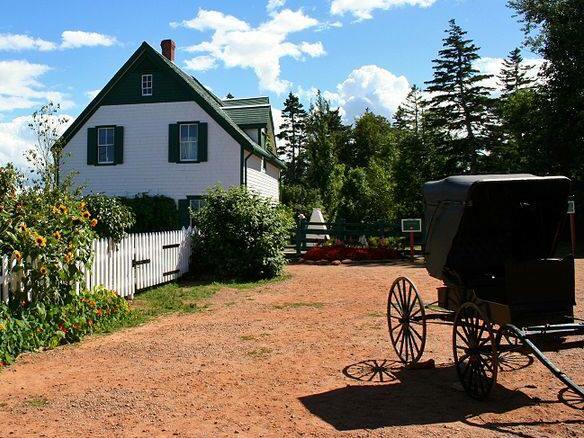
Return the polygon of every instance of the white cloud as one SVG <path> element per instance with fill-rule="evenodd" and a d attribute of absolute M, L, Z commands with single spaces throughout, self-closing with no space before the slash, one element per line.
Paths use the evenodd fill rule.
<path fill-rule="evenodd" d="M 57 46 L 55 43 L 38 38 L 34 38 L 27 35 L 19 34 L 0 34 L 0 51 L 10 51 L 33 50 L 48 51 L 57 49 Z"/>
<path fill-rule="evenodd" d="M 276 136 L 279 134 L 280 130 L 280 125 L 283 123 L 282 110 L 274 107 L 272 106 L 271 111 L 272 109 L 272 116 L 274 124 L 274 135 Z M 278 145 L 279 140 L 276 137 L 276 144 Z"/>
<path fill-rule="evenodd" d="M 61 48 L 65 49 L 72 48 L 101 46 L 111 46 L 117 43 L 117 39 L 115 37 L 94 32 L 76 31 L 64 31 L 62 34 L 62 39 Z"/>
<path fill-rule="evenodd" d="M 307 57 L 317 57 L 326 54 L 321 42 L 308 42 L 292 43 L 287 39 L 290 34 L 316 27 L 319 21 L 307 15 L 301 10 L 294 11 L 287 9 L 273 12 L 268 20 L 254 28 L 248 23 L 236 17 L 217 11 L 200 9 L 195 18 L 178 23 L 171 23 L 172 26 L 181 26 L 201 31 L 213 31 L 211 39 L 186 48 L 187 52 L 204 53 L 204 57 L 198 56 L 186 62 L 187 68 L 215 66 L 215 62 L 221 61 L 226 68 L 240 67 L 252 69 L 258 78 L 260 88 L 281 94 L 290 88 L 291 82 L 281 78 L 280 59 L 290 57 L 297 60 L 303 60 Z"/>
<path fill-rule="evenodd" d="M 268 12 L 272 12 L 284 6 L 286 0 L 268 0 L 266 7 L 266 8 Z"/>
<path fill-rule="evenodd" d="M 407 6 L 429 7 L 434 4 L 437 0 L 333 0 L 331 4 L 331 13 L 334 15 L 343 15 L 347 13 L 351 14 L 359 20 L 372 19 L 372 12 L 377 9 L 386 10 L 394 7 Z"/>
<path fill-rule="evenodd" d="M 26 109 L 38 106 L 47 101 L 53 101 L 61 104 L 62 109 L 70 108 L 74 103 L 67 99 L 67 95 L 57 91 L 47 90 L 40 80 L 41 76 L 51 69 L 49 66 L 42 64 L 37 64 L 22 60 L 11 60 L 7 61 L 0 61 L 0 112 L 22 109 Z"/>
<path fill-rule="evenodd" d="M 407 95 L 410 88 L 410 84 L 405 76 L 397 76 L 387 70 L 375 65 L 365 65 L 352 71 L 342 83 L 338 84 L 334 92 L 329 91 L 322 93 L 324 97 L 330 100 L 332 104 L 340 106 L 345 121 L 350 122 L 363 113 L 367 108 L 377 114 L 390 118 Z"/>
<path fill-rule="evenodd" d="M 497 77 L 500 72 L 503 65 L 504 58 L 483 57 L 476 61 L 475 66 L 481 73 L 494 76 L 493 77 L 482 82 L 483 84 L 494 89 L 495 93 L 498 93 L 502 90 Z M 525 59 L 522 63 L 523 66 L 530 67 L 527 76 L 534 80 L 538 80 L 538 74 L 545 61 L 539 58 L 534 58 L 530 59 Z"/>
<path fill-rule="evenodd" d="M 98 95 L 101 90 L 102 89 L 96 89 L 94 90 L 90 90 L 85 92 L 85 95 L 91 100 L 92 100 Z"/>
<path fill-rule="evenodd" d="M 28 163 L 25 157 L 25 153 L 33 147 L 36 140 L 35 135 L 28 125 L 31 121 L 31 116 L 19 116 L 7 122 L 0 122 L 0 166 L 9 162 L 14 163 L 18 168 L 23 169 L 27 167 Z M 68 120 L 66 124 L 59 126 L 58 132 L 61 133 L 73 122 L 73 117 L 66 115 L 60 115 L 57 117 L 64 117 Z M 53 116 L 52 121 L 56 123 L 57 118 Z"/>
<path fill-rule="evenodd" d="M 10 162 L 14 163 L 17 167 L 21 168 L 25 167 L 27 163 L 24 154 L 32 145 L 34 140 L 32 132 L 28 126 L 30 120 L 30 116 L 22 116 L 7 122 L 0 122 L 0 165 Z"/>
<path fill-rule="evenodd" d="M 214 57 L 206 55 L 201 55 L 188 60 L 185 63 L 187 69 L 198 71 L 205 71 L 216 68 L 216 60 Z"/>
<path fill-rule="evenodd" d="M 0 51 L 16 51 L 29 50 L 50 51 L 60 49 L 67 49 L 83 47 L 106 46 L 111 46 L 117 43 L 117 39 L 115 37 L 94 32 L 74 31 L 68 30 L 61 33 L 61 42 L 60 44 L 22 34 L 0 34 Z"/>

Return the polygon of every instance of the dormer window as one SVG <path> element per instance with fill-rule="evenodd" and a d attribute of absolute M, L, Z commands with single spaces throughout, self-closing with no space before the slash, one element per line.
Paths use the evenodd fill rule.
<path fill-rule="evenodd" d="M 141 77 L 141 82 L 142 96 L 152 96 L 153 86 L 153 78 L 152 74 L 143 74 Z"/>

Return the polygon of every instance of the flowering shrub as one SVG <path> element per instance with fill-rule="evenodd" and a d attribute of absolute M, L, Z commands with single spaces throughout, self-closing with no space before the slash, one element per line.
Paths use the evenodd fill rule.
<path fill-rule="evenodd" d="M 129 207 L 125 205 L 117 198 L 100 194 L 86 196 L 84 200 L 87 204 L 87 208 L 96 222 L 95 230 L 99 238 L 109 238 L 118 243 L 125 235 L 127 230 L 131 229 L 135 225 L 136 221 L 135 215 Z"/>
<path fill-rule="evenodd" d="M 82 266 L 91 258 L 91 243 L 95 236 L 93 229 L 98 223 L 87 209 L 87 205 L 74 194 L 64 190 L 43 189 L 37 186 L 23 187 L 19 174 L 10 166 L 0 168 L 0 231 L 0 254 L 10 255 L 12 274 L 20 278 L 22 285 L 14 294 L 11 306 L 26 304 L 28 300 L 25 292 L 30 292 L 34 301 L 49 302 L 61 302 L 74 290 L 76 282 L 83 278 Z"/>
<path fill-rule="evenodd" d="M 339 241 L 333 244 L 325 243 L 321 246 L 310 248 L 303 256 L 304 260 L 311 260 L 315 261 L 322 260 L 326 260 L 330 261 L 347 259 L 356 260 L 380 260 L 402 258 L 399 251 L 389 246 L 363 247 L 348 246 Z"/>
<path fill-rule="evenodd" d="M 130 312 L 127 302 L 113 292 L 101 287 L 97 287 L 92 291 L 86 291 L 76 295 L 70 295 L 65 303 L 59 305 L 55 304 L 38 302 L 13 310 L 4 304 L 0 304 L 0 368 L 13 362 L 20 353 L 27 351 L 34 351 L 53 348 L 59 345 L 77 341 L 85 335 L 104 328 L 129 316 Z"/>

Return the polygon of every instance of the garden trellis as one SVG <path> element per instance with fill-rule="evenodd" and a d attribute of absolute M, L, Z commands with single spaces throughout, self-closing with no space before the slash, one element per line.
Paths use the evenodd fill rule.
<path fill-rule="evenodd" d="M 84 284 L 79 285 L 78 289 L 84 288 L 91 289 L 98 285 L 102 285 L 114 291 L 122 297 L 132 297 L 138 291 L 175 280 L 188 272 L 191 252 L 191 241 L 192 229 L 159 232 L 128 234 L 120 242 L 116 243 L 108 239 L 94 239 L 92 246 L 93 258 L 90 266 L 86 268 L 85 273 Z M 1 273 L 0 280 L 2 301 L 7 302 L 11 292 L 20 285 L 21 280 L 14 270 L 15 260 L 11 260 L 8 256 L 3 256 L 1 262 Z"/>

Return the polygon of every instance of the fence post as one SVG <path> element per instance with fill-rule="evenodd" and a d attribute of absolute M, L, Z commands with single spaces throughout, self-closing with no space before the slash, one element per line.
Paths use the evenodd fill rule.
<path fill-rule="evenodd" d="M 306 249 L 306 219 L 300 218 L 297 223 L 296 238 L 296 252 L 299 257 L 301 254 L 303 249 Z"/>

